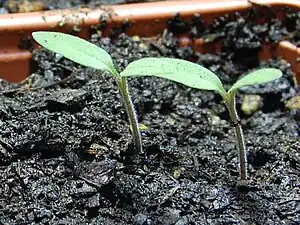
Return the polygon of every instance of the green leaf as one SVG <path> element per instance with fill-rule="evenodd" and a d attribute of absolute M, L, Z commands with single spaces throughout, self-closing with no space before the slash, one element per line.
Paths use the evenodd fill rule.
<path fill-rule="evenodd" d="M 154 58 L 150 57 L 137 60 L 129 64 L 125 69 L 120 75 L 123 77 L 132 76 L 154 76 L 171 80 L 185 85 L 194 88 L 208 90 L 213 90 L 219 92 L 223 96 L 227 95 L 224 89 L 220 80 L 214 73 L 207 69 L 199 65 L 185 60 L 169 58 Z"/>
<path fill-rule="evenodd" d="M 282 72 L 280 70 L 271 68 L 263 68 L 250 73 L 237 81 L 230 89 L 228 92 L 233 92 L 237 91 L 240 87 L 252 85 L 261 84 L 269 82 L 279 78 L 282 76 Z"/>
<path fill-rule="evenodd" d="M 67 34 L 56 32 L 47 32 L 42 31 L 38 32 L 33 32 L 32 35 L 35 40 L 42 46 L 49 50 L 53 51 L 60 54 L 69 59 L 75 62 L 85 66 L 101 70 L 110 71 L 113 75 L 117 76 L 118 74 L 115 68 L 110 55 L 106 51 L 99 47 L 83 39 Z"/>

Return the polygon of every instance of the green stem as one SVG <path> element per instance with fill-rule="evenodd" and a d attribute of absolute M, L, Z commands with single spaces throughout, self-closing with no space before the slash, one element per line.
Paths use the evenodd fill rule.
<path fill-rule="evenodd" d="M 239 160 L 239 164 L 240 180 L 247 180 L 247 165 L 246 150 L 244 142 L 244 138 L 241 125 L 236 110 L 235 97 L 233 93 L 232 95 L 230 95 L 227 101 L 226 100 L 228 110 L 229 110 L 230 117 L 232 121 L 233 125 L 235 129 L 236 137 L 238 152 Z"/>
<path fill-rule="evenodd" d="M 121 80 L 117 81 L 119 86 L 119 88 L 123 97 L 130 124 L 132 134 L 135 147 L 137 151 L 141 153 L 143 152 L 142 147 L 141 137 L 139 127 L 137 116 L 135 111 L 134 106 L 131 100 L 128 89 L 127 79 L 124 77 L 122 77 Z"/>

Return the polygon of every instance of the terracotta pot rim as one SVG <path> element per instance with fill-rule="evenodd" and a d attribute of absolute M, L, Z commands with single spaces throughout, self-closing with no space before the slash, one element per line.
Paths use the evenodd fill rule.
<path fill-rule="evenodd" d="M 280 7 L 284 6 L 296 8 L 300 8 L 300 2 L 297 0 L 249 0 L 247 1 L 251 4 L 255 4 L 268 6 L 273 7 Z"/>
<path fill-rule="evenodd" d="M 131 21 L 140 20 L 138 21 L 169 18 L 180 12 L 181 17 L 190 16 L 193 14 L 201 12 L 201 14 L 220 13 L 227 10 L 235 11 L 234 10 L 248 9 L 251 5 L 247 0 L 215 0 L 213 5 L 211 0 L 194 0 L 176 1 L 168 0 L 170 1 L 138 3 L 121 5 L 113 5 L 105 6 L 95 9 L 79 8 L 81 9 L 51 10 L 43 11 L 39 12 L 19 13 L 6 14 L 0 15 L 0 32 L 13 32 L 21 30 L 26 31 L 49 29 L 57 27 L 61 23 L 65 22 L 67 26 L 76 25 L 90 26 L 98 23 L 102 15 L 109 15 L 111 22 L 121 22 L 127 19 Z"/>

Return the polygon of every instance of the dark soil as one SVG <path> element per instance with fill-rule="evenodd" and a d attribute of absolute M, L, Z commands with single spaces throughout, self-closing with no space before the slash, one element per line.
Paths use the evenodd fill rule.
<path fill-rule="evenodd" d="M 289 25 L 287 30 L 288 32 L 288 36 L 287 40 L 289 40 L 298 47 L 300 47 L 300 12 L 298 11 L 293 10 L 289 10 L 289 11 L 286 15 L 286 19 Z"/>
<path fill-rule="evenodd" d="M 63 0 L 2 0 L 0 3 L 0 14 L 13 13 L 27 12 L 38 11 L 58 9 L 65 9 L 85 7 L 91 8 L 91 9 L 105 5 L 116 5 L 132 3 L 152 2 L 156 0 L 67 0 L 69 1 Z M 159 0 L 162 1 L 164 0 Z"/>
<path fill-rule="evenodd" d="M 262 12 L 264 19 L 268 18 L 267 21 L 269 21 L 269 25 L 271 25 L 271 29 L 268 29 L 268 25 L 267 27 L 265 22 L 263 25 L 267 32 L 272 33 L 273 33 L 273 35 L 269 35 L 269 40 L 277 42 L 275 41 L 287 40 L 299 47 L 300 45 L 300 13 L 299 9 L 283 8 L 272 10 L 270 8 L 266 7 L 261 7 L 261 6 L 257 8 L 265 8 Z"/>
<path fill-rule="evenodd" d="M 191 59 L 215 71 L 226 85 L 231 84 L 245 72 L 264 66 L 270 66 L 281 69 L 284 75 L 281 79 L 268 84 L 242 89 L 237 96 L 238 109 L 242 119 L 248 153 L 249 173 L 252 183 L 248 188 L 238 188 L 236 184 L 238 176 L 234 132 L 228 119 L 228 114 L 218 95 L 212 92 L 195 90 L 169 81 L 157 78 L 129 79 L 130 91 L 141 123 L 149 127 L 142 132 L 144 152 L 131 161 L 132 144 L 127 117 L 118 91 L 112 77 L 105 73 L 81 67 L 55 54 L 42 49 L 35 53 L 37 70 L 26 81 L 18 85 L 1 81 L 0 180 L 0 224 L 158 224 L 169 225 L 200 224 L 300 224 L 300 172 L 299 111 L 287 109 L 285 102 L 300 92 L 295 87 L 289 65 L 282 60 L 276 59 L 266 62 L 259 62 L 257 55 L 263 36 L 259 36 L 251 24 L 244 20 L 243 24 L 223 22 L 229 29 L 224 29 L 225 44 L 221 54 L 201 54 L 193 52 L 190 48 L 179 48 L 177 39 L 170 30 L 156 40 L 146 40 L 121 34 L 116 38 L 101 38 L 96 34 L 91 37 L 91 41 L 101 46 L 111 53 L 118 68 L 122 70 L 130 61 L 147 56 L 162 56 Z M 246 97 L 252 95 L 260 96 L 261 102 L 253 114 L 247 114 L 241 107 Z M 211 28 L 211 33 L 222 34 L 216 29 Z M 176 25 L 174 21 L 170 25 L 172 31 Z"/>

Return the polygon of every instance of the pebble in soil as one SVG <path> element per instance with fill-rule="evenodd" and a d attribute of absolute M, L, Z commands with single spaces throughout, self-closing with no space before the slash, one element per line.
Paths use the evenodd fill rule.
<path fill-rule="evenodd" d="M 141 155 L 133 162 L 129 161 L 126 152 L 132 148 L 126 114 L 113 78 L 108 74 L 81 67 L 55 54 L 41 49 L 34 57 L 38 64 L 37 71 L 22 84 L 18 85 L 1 81 L 0 171 L 0 222 L 6 224 L 142 224 L 242 224 L 246 223 L 265 224 L 299 224 L 299 183 L 299 115 L 285 106 L 285 102 L 297 93 L 291 78 L 290 65 L 275 59 L 254 66 L 270 66 L 283 70 L 283 78 L 270 84 L 243 89 L 237 96 L 239 110 L 244 95 L 255 94 L 263 98 L 260 107 L 251 115 L 242 115 L 242 124 L 244 128 L 249 164 L 249 175 L 257 185 L 242 192 L 236 188 L 237 162 L 233 131 L 228 120 L 228 114 L 218 95 L 212 92 L 193 90 L 172 82 L 157 78 L 129 79 L 130 91 L 139 116 L 139 121 L 149 128 L 142 133 L 145 154 Z M 90 39 L 111 53 L 118 68 L 123 68 L 131 61 L 146 56 L 161 56 L 185 58 L 190 56 L 219 74 L 225 85 L 234 82 L 239 76 L 254 67 L 234 60 L 236 51 L 228 41 L 222 53 L 201 55 L 190 50 L 178 48 L 178 40 L 170 32 L 166 32 L 156 43 L 149 44 L 141 39 L 128 37 L 122 33 L 117 39 L 99 38 L 96 34 Z M 236 36 L 242 39 L 244 31 L 228 32 L 229 38 Z M 248 48 L 245 40 L 244 54 L 254 46 Z"/>

